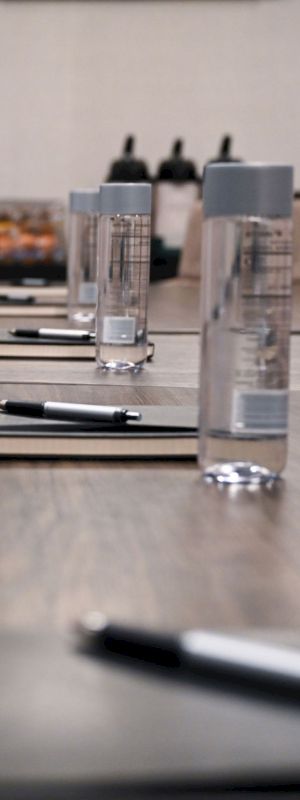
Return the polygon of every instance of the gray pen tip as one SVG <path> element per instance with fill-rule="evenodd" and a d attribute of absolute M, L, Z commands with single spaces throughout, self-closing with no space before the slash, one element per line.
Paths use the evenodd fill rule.
<path fill-rule="evenodd" d="M 0 403 L 0 411 L 5 411 L 5 408 L 7 400 L 1 400 Z"/>
<path fill-rule="evenodd" d="M 16 331 L 16 329 L 12 329 L 8 331 L 10 333 L 8 334 L 15 335 Z"/>
<path fill-rule="evenodd" d="M 126 415 L 126 419 L 128 420 L 132 420 L 139 421 L 142 419 L 142 414 L 139 412 L 131 411 L 127 411 Z"/>

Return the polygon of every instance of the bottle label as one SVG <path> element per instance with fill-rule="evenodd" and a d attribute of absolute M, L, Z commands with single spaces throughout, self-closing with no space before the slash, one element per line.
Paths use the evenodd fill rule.
<path fill-rule="evenodd" d="M 79 303 L 85 304 L 89 304 L 91 305 L 96 304 L 97 298 L 97 284 L 94 282 L 81 282 L 79 290 Z"/>
<path fill-rule="evenodd" d="M 135 317 L 129 317 L 105 316 L 103 322 L 103 343 L 108 344 L 135 344 L 136 328 L 136 321 Z"/>
<path fill-rule="evenodd" d="M 287 434 L 288 420 L 288 390 L 262 390 L 253 390 L 243 391 L 235 390 L 233 400 L 233 404 L 231 420 L 231 433 L 282 435 Z"/>

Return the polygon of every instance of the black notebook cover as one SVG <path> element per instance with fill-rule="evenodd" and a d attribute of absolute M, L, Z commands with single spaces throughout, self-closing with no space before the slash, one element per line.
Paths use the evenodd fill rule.
<path fill-rule="evenodd" d="M 142 413 L 142 422 L 128 422 L 123 425 L 63 422 L 14 416 L 0 413 L 0 457 L 77 458 L 195 458 L 198 444 L 197 411 L 196 407 L 156 406 L 131 406 L 130 408 Z"/>

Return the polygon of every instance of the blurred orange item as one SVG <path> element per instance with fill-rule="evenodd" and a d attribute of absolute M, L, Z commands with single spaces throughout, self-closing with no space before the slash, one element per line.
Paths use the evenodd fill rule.
<path fill-rule="evenodd" d="M 9 219 L 4 218 L 0 219 L 0 236 L 4 233 L 10 232 L 14 232 L 15 226 L 13 222 Z"/>
<path fill-rule="evenodd" d="M 55 235 L 50 233 L 46 233 L 38 235 L 35 238 L 36 247 L 40 249 L 48 252 L 54 249 L 57 245 L 58 244 L 57 239 Z"/>
<path fill-rule="evenodd" d="M 7 233 L 1 233 L 1 230 L 0 233 L 0 255 L 3 256 L 9 256 L 12 252 L 15 247 L 15 243 L 13 237 Z"/>
<path fill-rule="evenodd" d="M 26 232 L 20 232 L 19 236 L 18 237 L 18 246 L 25 249 L 34 249 L 36 245 L 36 238 L 33 234 Z"/>

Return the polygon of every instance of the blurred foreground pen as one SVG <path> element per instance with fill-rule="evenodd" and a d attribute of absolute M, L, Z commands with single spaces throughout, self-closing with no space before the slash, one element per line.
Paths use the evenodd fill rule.
<path fill-rule="evenodd" d="M 119 424 L 125 423 L 129 420 L 139 421 L 142 416 L 139 412 L 131 411 L 118 407 L 93 405 L 91 404 L 63 403 L 47 401 L 43 403 L 22 401 L 0 400 L 0 412 L 7 414 L 37 418 L 44 418 L 87 423 L 91 422 L 96 423 L 102 422 L 106 423 Z"/>
<path fill-rule="evenodd" d="M 144 666 L 147 670 L 160 668 L 160 674 L 164 673 L 165 677 L 177 677 L 191 683 L 244 695 L 259 695 L 260 699 L 276 702 L 287 702 L 300 703 L 300 655 L 297 650 L 265 645 L 241 638 L 203 631 L 188 631 L 177 635 L 156 633 L 130 628 L 108 623 L 100 613 L 93 612 L 80 622 L 76 628 L 79 649 L 98 657 L 109 657 L 129 665 Z"/>

